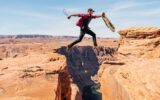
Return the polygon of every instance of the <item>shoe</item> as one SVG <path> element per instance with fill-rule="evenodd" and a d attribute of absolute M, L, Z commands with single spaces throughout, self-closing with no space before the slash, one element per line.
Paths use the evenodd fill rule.
<path fill-rule="evenodd" d="M 97 48 L 98 47 L 97 43 L 95 46 L 94 44 L 94 48 Z"/>
<path fill-rule="evenodd" d="M 70 51 L 71 47 L 68 45 L 67 47 L 67 51 Z"/>

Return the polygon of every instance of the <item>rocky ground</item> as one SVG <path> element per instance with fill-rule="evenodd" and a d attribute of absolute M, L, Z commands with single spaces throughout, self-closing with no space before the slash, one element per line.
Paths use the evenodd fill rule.
<path fill-rule="evenodd" d="M 99 80 L 101 84 L 101 91 L 103 95 L 103 97 L 102 95 L 103 100 L 159 100 L 160 98 L 160 80 L 159 82 L 160 77 L 159 72 L 160 74 L 160 28 L 148 27 L 141 27 L 139 28 L 133 28 L 125 29 L 120 31 L 121 39 L 119 47 L 117 53 L 116 58 L 117 56 L 117 61 L 111 62 L 107 62 L 101 65 L 98 73 L 99 77 Z"/>
<path fill-rule="evenodd" d="M 117 39 L 98 39 L 98 42 L 101 48 L 94 49 L 92 46 L 92 39 L 87 38 L 81 43 L 80 43 L 78 47 L 74 47 L 69 54 L 68 58 L 67 56 L 65 46 L 76 39 L 74 38 L 55 38 L 37 37 L 32 37 L 30 36 L 26 38 L 23 35 L 23 38 L 7 37 L 2 36 L 0 43 L 0 99 L 3 100 L 82 100 L 83 91 L 83 87 L 91 85 L 95 83 L 91 80 L 91 76 L 96 74 L 99 68 L 99 63 L 102 63 L 106 59 L 112 59 L 111 55 L 114 51 L 113 47 L 117 47 Z M 99 62 L 96 55 L 99 55 L 100 55 Z M 110 55 L 107 57 L 102 57 L 106 55 Z M 102 45 L 106 45 L 106 47 L 102 47 Z M 95 55 L 94 51 L 98 52 Z M 107 47 L 110 46 L 110 48 Z M 82 64 L 83 61 L 83 66 Z"/>
<path fill-rule="evenodd" d="M 142 27 L 136 28 L 132 28 L 124 29 L 119 32 L 121 39 L 98 39 L 99 46 L 95 48 L 92 45 L 92 39 L 86 37 L 83 42 L 74 47 L 69 51 L 67 51 L 65 46 L 77 38 L 74 37 L 65 37 L 35 36 L 27 36 L 27 38 L 24 36 L 14 36 L 5 38 L 4 36 L 1 37 L 0 44 L 0 99 L 3 100 L 160 100 L 160 74 L 160 28 L 150 27 Z M 94 87 L 97 91 L 94 91 Z M 98 95 L 98 90 L 100 93 Z"/>

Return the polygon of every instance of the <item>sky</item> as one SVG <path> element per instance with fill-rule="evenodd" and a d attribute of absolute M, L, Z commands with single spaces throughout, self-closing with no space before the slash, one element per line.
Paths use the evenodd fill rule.
<path fill-rule="evenodd" d="M 95 11 L 95 15 L 99 15 L 103 12 L 105 12 L 107 16 L 111 21 L 114 25 L 116 29 L 116 32 L 111 32 L 105 25 L 102 19 L 101 18 L 92 20 L 90 24 L 90 28 L 96 33 L 98 37 L 119 37 L 118 32 L 121 29 L 130 27 L 149 26 L 154 26 L 159 27 L 160 25 L 160 0 L 0 0 L 0 35 L 4 35 L 27 34 L 41 34 L 45 35 L 64 36 L 79 36 L 79 33 L 80 29 L 75 24 L 78 19 L 77 17 L 73 17 L 69 21 L 63 13 L 63 9 L 66 9 L 66 12 L 69 14 L 86 13 L 88 8 L 93 8 Z"/>

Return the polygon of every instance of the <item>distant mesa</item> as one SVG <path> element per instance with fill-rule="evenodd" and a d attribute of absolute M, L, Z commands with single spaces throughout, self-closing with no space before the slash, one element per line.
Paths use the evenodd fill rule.
<path fill-rule="evenodd" d="M 0 38 L 12 38 L 16 39 L 21 38 L 52 38 L 54 36 L 48 35 L 0 35 Z"/>
<path fill-rule="evenodd" d="M 65 39 L 70 38 L 78 38 L 74 36 L 59 36 L 45 35 L 34 35 L 30 34 L 32 35 L 0 35 L 0 39 L 5 39 L 6 38 L 13 39 L 17 39 L 30 38 L 47 38 L 60 39 L 67 38 Z"/>

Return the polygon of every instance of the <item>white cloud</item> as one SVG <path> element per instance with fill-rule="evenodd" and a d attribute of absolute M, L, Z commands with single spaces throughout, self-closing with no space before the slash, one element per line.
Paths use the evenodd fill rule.
<path fill-rule="evenodd" d="M 159 23 L 160 20 L 157 18 L 160 17 L 160 9 L 155 7 L 151 7 L 156 5 L 154 4 L 157 4 L 157 0 L 156 2 L 154 1 L 148 2 L 150 1 L 142 2 L 138 1 L 134 0 L 136 1 L 123 1 L 117 2 L 110 6 L 112 7 L 109 9 L 107 14 L 111 20 L 115 23 L 119 30 L 120 29 L 123 27 L 140 26 L 158 25 L 156 24 Z"/>
<path fill-rule="evenodd" d="M 83 12 L 83 9 L 81 8 L 66 8 L 67 11 L 71 13 L 76 13 Z"/>
<path fill-rule="evenodd" d="M 111 4 L 110 10 L 113 11 L 125 10 L 129 8 L 133 8 L 132 7 L 143 5 L 141 4 L 136 2 L 130 1 L 125 2 L 127 1 L 123 2 L 125 1 L 121 2 L 123 1 L 119 2 L 117 2 L 112 5 Z"/>
<path fill-rule="evenodd" d="M 16 10 L 18 11 L 14 11 L 11 13 L 16 14 L 20 16 L 23 16 L 35 18 L 42 19 L 52 19 L 52 16 L 51 15 L 40 12 L 28 11 L 20 10 Z"/>
<path fill-rule="evenodd" d="M 109 10 L 114 11 L 121 11 L 128 10 L 132 8 L 133 9 L 144 7 L 148 7 L 152 6 L 158 2 L 156 1 L 149 1 L 143 2 L 135 0 L 127 0 L 129 1 L 124 0 L 122 1 L 118 1 L 114 3 L 111 5 L 110 6 Z"/>
<path fill-rule="evenodd" d="M 34 18 L 41 19 L 51 19 L 52 17 L 53 16 L 49 14 L 44 12 L 34 10 L 22 9 L 12 8 L 8 7 L 4 7 L 0 9 L 0 12 L 5 14 L 8 15 L 8 14 L 15 15 L 18 17 L 18 16 L 22 16 Z"/>
<path fill-rule="evenodd" d="M 135 14 L 138 16 L 152 17 L 160 17 L 160 9 L 151 9 L 149 10 L 136 12 Z"/>
<path fill-rule="evenodd" d="M 81 12 L 85 9 L 81 8 L 78 8 L 74 7 L 76 8 L 70 7 L 48 7 L 48 9 L 53 10 L 57 10 L 55 11 L 62 12 L 64 10 L 65 10 L 70 13 L 74 13 Z"/>

